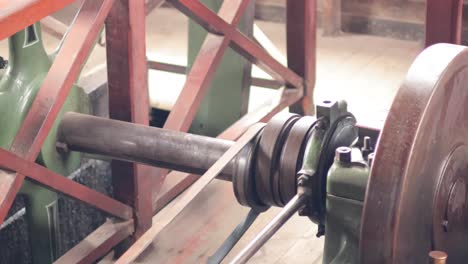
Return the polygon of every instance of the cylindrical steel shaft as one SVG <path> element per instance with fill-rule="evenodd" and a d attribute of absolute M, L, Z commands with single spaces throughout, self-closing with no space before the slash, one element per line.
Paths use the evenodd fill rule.
<path fill-rule="evenodd" d="M 175 131 L 151 127 L 93 116 L 75 113 L 66 113 L 63 117 L 59 127 L 57 140 L 62 146 L 65 145 L 70 150 L 93 154 L 102 155 L 117 159 L 137 162 L 159 167 L 191 173 L 202 174 L 214 164 L 235 142 Z M 232 180 L 232 166 L 228 164 L 219 178 L 226 180 Z"/>
<path fill-rule="evenodd" d="M 296 195 L 280 212 L 244 249 L 231 261 L 231 264 L 241 264 L 245 263 L 267 242 L 288 220 L 299 210 L 306 200 L 306 195 Z"/>

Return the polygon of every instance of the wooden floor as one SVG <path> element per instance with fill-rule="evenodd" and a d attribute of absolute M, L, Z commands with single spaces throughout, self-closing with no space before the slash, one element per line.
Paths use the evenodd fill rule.
<path fill-rule="evenodd" d="M 411 63 L 421 49 L 421 43 L 410 42 L 358 35 L 345 35 L 335 38 L 318 38 L 318 53 L 317 82 L 315 96 L 316 100 L 334 99 L 344 99 L 348 101 L 349 109 L 355 113 L 359 121 L 366 122 L 383 120 L 393 98 Z M 208 258 L 246 214 L 247 210 L 236 204 L 230 184 L 217 181 L 209 186 L 171 225 L 138 260 L 137 263 L 204 263 Z M 323 240 L 315 238 L 316 226 L 307 219 L 295 216 L 257 254 L 250 263 L 321 263 Z M 147 24 L 148 37 L 147 42 L 149 56 L 168 62 L 184 64 L 187 51 L 187 21 L 185 17 L 171 9 L 160 9 L 149 16 Z M 175 75 L 161 75 L 162 73 L 150 71 L 150 80 L 153 105 L 163 104 L 156 98 L 169 97 L 168 104 L 177 97 L 183 82 L 183 77 Z M 259 22 L 259 26 L 278 46 L 281 51 L 285 52 L 284 25 L 279 24 Z M 248 233 L 228 257 L 230 260 L 279 210 L 272 209 L 260 217 Z M 275 91 L 253 88 L 251 99 L 251 109 L 274 94 Z M 85 70 L 89 69 L 105 58 L 105 49 L 97 47 Z M 0 55 L 6 54 L 6 45 L 3 41 L 0 45 Z M 50 50 L 57 41 L 46 41 Z M 254 75 L 264 75 L 255 68 Z"/>

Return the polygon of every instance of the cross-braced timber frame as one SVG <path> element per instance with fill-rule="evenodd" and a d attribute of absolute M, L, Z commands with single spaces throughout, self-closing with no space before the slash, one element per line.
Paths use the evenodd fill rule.
<path fill-rule="evenodd" d="M 90 263 L 96 261 L 125 239 L 130 238 L 130 242 L 136 241 L 151 228 L 153 214 L 193 183 L 197 177 L 179 172 L 170 172 L 167 177 L 178 177 L 183 180 L 161 193 L 161 187 L 167 175 L 161 170 L 155 180 L 150 176 L 155 173 L 146 166 L 118 161 L 112 162 L 114 198 L 106 196 L 47 169 L 34 162 L 66 98 L 97 38 L 102 26 L 106 24 L 106 39 L 110 112 L 110 118 L 147 125 L 149 104 L 147 81 L 148 63 L 146 59 L 145 34 L 145 16 L 148 11 L 160 5 L 161 0 L 84 0 L 74 23 L 65 37 L 62 46 L 9 150 L 0 150 L 0 224 L 4 221 L 16 195 L 26 177 L 47 187 L 89 204 L 111 215 L 114 219 L 105 223 L 59 259 L 56 263 Z M 169 129 L 187 131 L 226 49 L 230 47 L 271 75 L 281 88 L 281 98 L 277 104 L 246 115 L 217 137 L 225 139 L 236 140 L 254 123 L 267 120 L 276 113 L 289 106 L 295 112 L 312 113 L 313 109 L 312 97 L 315 81 L 316 55 L 316 0 L 287 0 L 287 68 L 272 57 L 266 49 L 237 30 L 237 25 L 250 0 L 226 0 L 217 15 L 197 0 L 167 0 L 176 8 L 203 26 L 209 33 L 193 66 L 188 74 L 186 83 L 165 125 Z M 0 11 L 0 39 L 4 39 L 74 2 L 74 0 L 28 0 L 24 2 L 4 1 L 6 8 Z M 461 29 L 461 0 L 452 0 L 452 5 L 447 5 L 445 0 L 428 0 L 428 10 L 426 43 L 443 42 L 459 42 Z M 150 61 L 149 66 L 163 67 L 168 65 Z M 437 7 L 443 2 L 443 9 Z M 140 253 L 136 247 L 134 254 Z"/>
<path fill-rule="evenodd" d="M 71 88 L 78 77 L 82 66 L 91 50 L 104 23 L 106 27 L 106 39 L 110 118 L 147 125 L 149 121 L 149 105 L 147 79 L 148 63 L 146 59 L 145 34 L 145 18 L 147 11 L 160 5 L 164 1 L 126 0 L 84 0 L 74 23 L 64 37 L 64 42 L 9 150 L 0 149 L 0 224 L 4 220 L 24 180 L 28 178 L 44 186 L 84 202 L 105 212 L 115 218 L 105 223 L 59 259 L 56 263 L 89 263 L 99 259 L 125 239 L 130 238 L 130 243 L 138 240 L 152 226 L 152 215 L 190 185 L 196 178 L 190 175 L 170 171 L 168 178 L 177 176 L 182 180 L 164 192 L 160 193 L 166 172 L 160 170 L 157 177 L 150 177 L 156 172 L 143 165 L 119 161 L 112 161 L 114 198 L 109 197 L 51 171 L 34 162 Z M 229 0 L 224 2 L 218 14 L 214 13 L 199 1 L 187 0 L 169 0 L 168 2 L 204 27 L 209 33 L 193 66 L 188 74 L 186 83 L 170 114 L 164 128 L 187 131 L 226 50 L 230 47 L 271 75 L 281 87 L 281 97 L 277 104 L 260 109 L 243 117 L 222 133 L 219 138 L 236 140 L 254 123 L 267 120 L 276 113 L 289 106 L 297 112 L 309 113 L 313 111 L 312 97 L 315 80 L 316 0 L 289 0 L 287 29 L 288 47 L 288 68 L 273 58 L 266 49 L 237 30 L 237 26 L 250 0 Z M 0 13 L 0 39 L 4 39 L 74 2 L 73 0 L 29 0 L 26 4 L 8 0 L 6 11 Z"/>

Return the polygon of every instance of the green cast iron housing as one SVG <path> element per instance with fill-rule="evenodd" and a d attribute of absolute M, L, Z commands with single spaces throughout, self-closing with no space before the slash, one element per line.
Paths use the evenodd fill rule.
<path fill-rule="evenodd" d="M 0 135 L 0 148 L 9 149 L 38 92 L 41 85 L 52 63 L 51 58 L 46 52 L 43 45 L 40 24 L 36 23 L 21 31 L 9 38 L 9 64 L 0 77 L 0 123 L 2 127 Z M 26 215 L 28 222 L 32 254 L 34 263 L 52 263 L 57 256 L 57 237 L 59 233 L 57 222 L 57 194 L 28 181 L 24 182 L 20 193 L 25 195 L 27 200 Z M 55 144 L 56 131 L 61 115 L 68 111 L 72 111 L 86 113 L 90 113 L 88 97 L 80 87 L 74 86 L 71 91 L 55 123 L 44 144 L 38 157 L 37 162 L 62 175 L 67 175 L 79 167 L 81 161 L 79 153 L 60 154 L 56 151 Z"/>
<path fill-rule="evenodd" d="M 343 162 L 336 159 L 329 170 L 327 180 L 326 211 L 326 231 L 323 263 L 330 264 L 339 264 L 344 263 L 355 264 L 359 263 L 358 255 L 359 249 L 360 224 L 366 187 L 370 171 L 368 164 L 363 160 L 362 155 L 359 149 L 353 149 L 352 153 L 351 162 Z"/>
<path fill-rule="evenodd" d="M 192 133 L 210 136 L 216 136 L 236 121 L 247 112 L 247 106 L 249 98 L 250 84 L 249 80 L 251 67 L 249 62 L 230 48 L 228 48 L 223 56 L 220 64 L 216 71 L 212 82 L 204 97 L 193 122 L 190 131 Z M 192 67 L 194 62 L 207 35 L 206 30 L 191 20 L 189 24 L 188 66 L 188 70 Z M 249 21 L 248 14 L 246 14 L 241 22 L 239 27 L 242 32 L 248 35 L 248 28 L 253 26 L 253 21 Z M 201 0 L 205 5 L 216 12 L 219 10 L 223 1 L 217 0 Z M 251 15 L 253 20 L 253 13 Z"/>

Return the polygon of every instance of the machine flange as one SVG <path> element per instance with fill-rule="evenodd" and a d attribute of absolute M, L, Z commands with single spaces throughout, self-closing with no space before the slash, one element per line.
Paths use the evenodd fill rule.
<path fill-rule="evenodd" d="M 464 263 L 468 258 L 466 247 L 468 240 L 467 186 L 468 180 L 468 88 L 468 49 L 461 46 L 438 44 L 427 49 L 415 60 L 393 103 L 380 137 L 373 162 L 365 199 L 361 225 L 360 258 L 362 263 L 427 263 L 430 250 L 442 250 L 448 253 L 448 263 Z"/>

